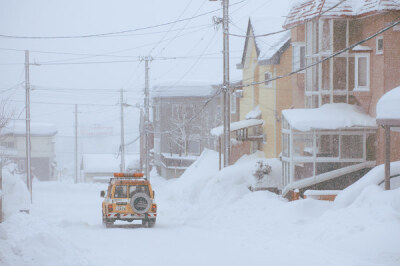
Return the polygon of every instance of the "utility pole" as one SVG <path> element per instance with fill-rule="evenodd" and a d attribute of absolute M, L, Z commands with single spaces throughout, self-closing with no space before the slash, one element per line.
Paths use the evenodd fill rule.
<path fill-rule="evenodd" d="M 29 52 L 27 49 L 25 52 L 25 77 L 26 99 L 26 160 L 27 182 L 27 187 L 30 193 L 30 198 L 32 203 L 32 186 L 31 165 L 31 149 L 30 128 L 30 92 L 29 71 Z"/>
<path fill-rule="evenodd" d="M 214 17 L 214 23 L 218 24 L 222 23 L 223 31 L 223 82 L 222 86 L 223 100 L 223 121 L 224 143 L 223 147 L 224 149 L 224 167 L 229 166 L 230 158 L 230 149 L 231 151 L 230 142 L 230 90 L 229 67 L 229 14 L 228 10 L 229 4 L 229 0 L 221 0 L 223 8 L 223 19 Z M 218 1 L 216 0 L 208 0 L 211 1 Z"/>
<path fill-rule="evenodd" d="M 78 183 L 78 106 L 79 105 L 75 104 L 75 150 L 74 154 L 75 156 L 75 183 Z"/>
<path fill-rule="evenodd" d="M 229 19 L 228 12 L 229 0 L 222 0 L 223 2 L 223 51 L 224 71 L 223 85 L 224 111 L 224 167 L 229 166 L 230 158 L 230 86 L 229 81 L 230 83 L 229 74 Z"/>
<path fill-rule="evenodd" d="M 121 89 L 120 110 L 121 108 L 121 142 L 120 146 L 121 158 L 120 171 L 123 172 L 125 171 L 125 152 L 124 133 L 124 122 L 123 99 L 123 89 Z"/>
<path fill-rule="evenodd" d="M 149 56 L 145 56 L 147 57 L 144 57 L 145 65 L 145 97 L 144 101 L 145 109 L 145 119 L 144 123 L 145 141 L 145 175 L 147 180 L 150 180 L 149 169 L 149 126 L 150 122 L 149 117 L 149 75 L 149 68 L 148 63 L 153 59 Z"/>

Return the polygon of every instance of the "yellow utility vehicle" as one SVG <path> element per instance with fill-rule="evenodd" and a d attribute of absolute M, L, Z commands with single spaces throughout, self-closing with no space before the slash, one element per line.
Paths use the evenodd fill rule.
<path fill-rule="evenodd" d="M 115 221 L 119 220 L 131 222 L 134 220 L 141 220 L 144 227 L 152 227 L 155 225 L 157 216 L 157 205 L 154 200 L 155 193 L 152 189 L 150 182 L 144 178 L 142 173 L 114 173 L 114 177 L 110 179 L 107 192 L 102 190 L 100 194 L 104 199 L 102 203 L 102 217 L 103 223 L 108 227 L 114 224 Z"/>

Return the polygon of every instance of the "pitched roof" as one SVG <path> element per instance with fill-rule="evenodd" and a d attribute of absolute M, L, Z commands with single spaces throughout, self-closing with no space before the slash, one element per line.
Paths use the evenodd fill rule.
<path fill-rule="evenodd" d="M 82 154 L 82 160 L 81 164 L 82 170 L 86 173 L 111 173 L 120 171 L 120 157 L 114 154 Z M 130 168 L 138 168 L 137 163 L 140 159 L 138 154 L 125 154 L 126 171 Z"/>
<path fill-rule="evenodd" d="M 31 136 L 53 136 L 57 134 L 57 130 L 55 126 L 56 125 L 45 123 L 32 123 L 31 121 L 30 128 L 30 132 Z M 25 135 L 26 133 L 26 122 L 14 121 L 9 124 L 3 129 L 1 133 L 5 135 Z"/>
<path fill-rule="evenodd" d="M 218 91 L 211 85 L 201 85 L 194 83 L 192 84 L 181 84 L 177 85 L 173 84 L 169 85 L 167 84 L 155 86 L 151 89 L 150 94 L 151 98 L 160 97 L 205 97 L 210 96 L 216 93 Z"/>
<path fill-rule="evenodd" d="M 274 34 L 267 36 L 258 36 L 266 33 L 278 31 L 282 30 L 283 19 L 274 17 L 263 17 L 259 18 L 253 17 L 249 18 L 248 25 L 247 35 L 243 54 L 242 59 L 242 64 L 244 64 L 248 44 L 249 40 L 254 39 L 255 44 L 258 58 L 258 60 L 271 60 L 290 40 L 291 36 L 290 31 L 285 31 L 280 33 Z"/>
<path fill-rule="evenodd" d="M 400 10 L 400 5 L 394 0 L 347 0 L 341 3 L 342 0 L 299 0 L 293 3 L 283 27 L 287 28 L 319 16 L 326 17 L 346 17 L 366 15 L 376 12 L 381 12 L 393 10 Z"/>

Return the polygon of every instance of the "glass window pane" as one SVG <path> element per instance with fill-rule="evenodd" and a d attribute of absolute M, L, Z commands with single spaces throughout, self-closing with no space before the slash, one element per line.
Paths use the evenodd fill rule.
<path fill-rule="evenodd" d="M 317 152 L 316 156 L 319 157 L 328 157 L 332 158 L 335 157 L 339 157 L 339 135 L 318 135 L 317 138 Z"/>
<path fill-rule="evenodd" d="M 317 175 L 329 172 L 342 168 L 342 163 L 336 162 L 317 162 L 316 165 L 316 175 Z"/>
<path fill-rule="evenodd" d="M 320 23 L 320 27 L 322 27 L 321 46 L 321 51 L 330 51 L 331 42 L 330 25 L 329 20 L 321 20 Z"/>
<path fill-rule="evenodd" d="M 322 95 L 321 100 L 322 101 L 321 105 L 327 104 L 331 103 L 330 99 L 330 95 Z"/>
<path fill-rule="evenodd" d="M 313 155 L 313 135 L 311 134 L 302 134 L 296 135 L 298 134 L 294 135 L 293 136 L 293 157 L 312 157 Z"/>
<path fill-rule="evenodd" d="M 346 46 L 346 20 L 337 20 L 335 21 L 334 22 L 334 35 L 335 37 L 333 41 L 334 41 L 334 51 L 336 51 L 344 49 Z"/>
<path fill-rule="evenodd" d="M 117 198 L 127 198 L 127 186 L 123 185 L 119 186 L 115 186 L 114 197 Z"/>
<path fill-rule="evenodd" d="M 367 161 L 375 161 L 376 159 L 376 134 L 370 134 L 367 136 L 366 145 L 366 157 Z"/>
<path fill-rule="evenodd" d="M 319 84 L 318 80 L 319 70 L 319 64 L 318 64 L 312 67 L 312 91 L 319 91 Z M 318 58 L 313 58 L 313 63 L 317 63 L 318 62 Z"/>
<path fill-rule="evenodd" d="M 349 73 L 348 77 L 349 81 L 349 91 L 353 91 L 355 87 L 355 61 L 354 57 L 350 57 L 348 58 L 349 62 Z"/>
<path fill-rule="evenodd" d="M 341 158 L 346 159 L 359 159 L 363 158 L 363 136 L 359 135 L 343 135 L 341 138 Z"/>
<path fill-rule="evenodd" d="M 304 68 L 305 66 L 305 46 L 300 46 L 300 68 Z"/>
<path fill-rule="evenodd" d="M 327 60 L 322 63 L 322 90 L 326 90 L 329 91 L 330 89 L 330 60 Z"/>
<path fill-rule="evenodd" d="M 346 103 L 347 101 L 347 97 L 342 95 L 334 95 L 333 98 L 333 102 L 336 103 Z"/>
<path fill-rule="evenodd" d="M 346 58 L 342 57 L 337 57 L 333 59 L 333 90 L 340 90 L 342 91 L 346 90 Z"/>
<path fill-rule="evenodd" d="M 364 87 L 367 86 L 367 58 L 365 57 L 359 57 L 358 60 L 358 85 L 359 87 L 362 86 Z"/>
<path fill-rule="evenodd" d="M 299 164 L 295 164 L 294 179 L 295 181 L 306 178 L 311 177 L 314 175 L 314 163 L 297 163 Z"/>

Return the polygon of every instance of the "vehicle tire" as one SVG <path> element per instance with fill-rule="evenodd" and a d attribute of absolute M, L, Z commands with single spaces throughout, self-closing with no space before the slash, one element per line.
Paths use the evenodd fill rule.
<path fill-rule="evenodd" d="M 142 226 L 146 228 L 150 227 L 149 226 L 149 220 L 145 219 L 143 219 L 142 222 Z"/>
<path fill-rule="evenodd" d="M 147 212 L 150 209 L 151 205 L 151 199 L 146 193 L 140 192 L 138 193 L 137 193 L 131 197 L 130 206 L 131 204 L 132 210 L 136 213 L 143 214 Z"/>
<path fill-rule="evenodd" d="M 112 220 L 110 220 L 106 218 L 103 216 L 102 219 L 102 224 L 106 226 L 106 228 L 107 228 L 111 227 L 114 223 L 114 221 Z"/>
<path fill-rule="evenodd" d="M 148 227 L 151 228 L 155 226 L 156 220 L 157 219 L 149 219 L 148 223 Z"/>

